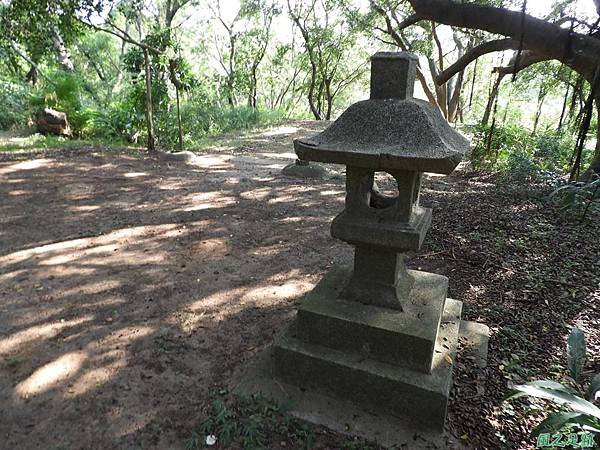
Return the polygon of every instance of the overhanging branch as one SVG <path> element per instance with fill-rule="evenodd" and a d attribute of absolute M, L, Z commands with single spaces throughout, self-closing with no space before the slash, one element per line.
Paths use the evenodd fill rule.
<path fill-rule="evenodd" d="M 431 20 L 448 25 L 465 28 L 472 28 L 502 35 L 517 40 L 521 39 L 521 29 L 525 30 L 523 37 L 524 47 L 534 51 L 548 59 L 556 59 L 570 66 L 586 77 L 590 81 L 593 77 L 594 69 L 600 59 L 600 40 L 594 37 L 578 33 L 572 33 L 570 30 L 526 14 L 523 17 L 520 11 L 513 11 L 503 8 L 471 3 L 463 3 L 451 0 L 408 0 L 416 13 L 424 19 Z"/>
<path fill-rule="evenodd" d="M 111 29 L 98 26 L 80 19 L 78 19 L 81 23 L 97 31 L 104 32 L 112 35 L 117 37 L 123 41 L 130 44 L 141 48 L 152 53 L 156 54 L 160 54 L 162 52 L 160 50 L 146 44 L 146 43 L 138 41 L 133 38 L 128 34 L 110 22 L 107 22 L 108 25 L 116 29 L 118 31 L 111 30 Z"/>
<path fill-rule="evenodd" d="M 422 20 L 421 16 L 417 14 L 413 14 L 404 19 L 405 20 L 400 21 L 395 17 L 394 16 L 395 21 L 396 19 L 397 31 L 401 31 L 406 28 Z"/>
<path fill-rule="evenodd" d="M 435 80 L 438 85 L 441 85 L 445 83 L 456 74 L 464 69 L 469 64 L 482 55 L 494 52 L 518 48 L 519 42 L 510 38 L 502 39 L 490 41 L 487 42 L 474 47 L 468 51 L 454 63 L 439 74 Z"/>
<path fill-rule="evenodd" d="M 541 62 L 546 61 L 550 58 L 537 54 L 530 51 L 523 51 L 515 64 L 514 58 L 510 61 L 508 65 L 503 67 L 494 67 L 493 71 L 504 75 L 509 74 L 513 74 L 522 70 L 532 65 Z"/>

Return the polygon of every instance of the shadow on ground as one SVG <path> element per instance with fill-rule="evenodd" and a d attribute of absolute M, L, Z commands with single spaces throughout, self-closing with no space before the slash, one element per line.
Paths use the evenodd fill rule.
<path fill-rule="evenodd" d="M 201 411 L 216 392 L 227 388 L 232 371 L 252 359 L 292 317 L 296 301 L 315 284 L 334 261 L 350 262 L 351 248 L 329 237 L 329 223 L 343 205 L 343 177 L 335 173 L 325 181 L 294 180 L 280 176 L 280 169 L 291 160 L 291 138 L 315 130 L 309 123 L 249 135 L 245 141 L 233 140 L 208 151 L 191 164 L 161 162 L 132 153 L 97 149 L 5 156 L 0 166 L 0 430 L 4 448 L 180 448 L 201 419 Z M 598 324 L 598 310 L 589 308 L 598 295 L 597 282 L 585 272 L 599 269 L 592 250 L 599 237 L 589 239 L 565 257 L 563 246 L 572 246 L 582 234 L 592 234 L 592 225 L 567 225 L 548 211 L 544 203 L 497 191 L 494 185 L 461 174 L 448 178 L 428 178 L 422 200 L 434 206 L 434 222 L 425 248 L 411 265 L 449 275 L 452 297 L 465 301 L 465 318 L 484 322 L 493 329 L 486 382 L 460 356 L 450 424 L 459 436 L 465 432 L 474 446 L 494 448 L 499 432 L 511 446 L 526 442 L 524 425 L 510 424 L 499 404 L 511 375 L 499 368 L 514 353 L 529 375 L 543 374 L 548 362 L 561 359 L 567 326 L 578 320 L 591 329 Z M 598 337 L 590 332 L 589 345 L 598 347 Z M 575 272 L 567 263 L 587 268 Z M 483 395 L 477 384 L 483 384 L 489 394 Z M 582 284 L 582 289 L 569 290 L 569 285 Z"/>

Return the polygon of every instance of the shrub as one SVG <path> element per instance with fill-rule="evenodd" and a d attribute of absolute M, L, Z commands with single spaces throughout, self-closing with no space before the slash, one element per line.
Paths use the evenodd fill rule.
<path fill-rule="evenodd" d="M 495 127 L 490 141 L 490 127 L 476 127 L 474 135 L 474 145 L 471 160 L 476 170 L 488 170 L 496 172 L 506 180 L 528 183 L 540 183 L 557 184 L 560 175 L 566 173 L 569 169 L 571 157 L 575 143 L 569 135 L 550 130 L 546 130 L 536 135 L 532 135 L 530 131 L 523 127 L 513 126 Z"/>
<path fill-rule="evenodd" d="M 570 161 L 575 145 L 574 139 L 566 133 L 560 133 L 554 130 L 546 130 L 535 137 L 535 146 L 534 157 L 546 163 L 552 170 L 563 173 L 567 173 L 570 169 Z"/>
<path fill-rule="evenodd" d="M 246 107 L 231 108 L 231 107 L 212 106 L 188 102 L 182 106 L 182 124 L 184 135 L 184 145 L 188 148 L 197 147 L 205 138 L 227 132 L 254 128 L 280 122 L 284 117 L 284 112 L 277 110 L 264 110 Z M 168 148 L 176 148 L 178 141 L 178 131 L 176 110 L 157 114 L 155 127 L 158 141 L 161 146 Z"/>
<path fill-rule="evenodd" d="M 585 362 L 586 354 L 584 334 L 578 329 L 574 327 L 570 333 L 567 344 L 567 363 L 571 380 L 570 384 L 559 383 L 551 380 L 538 380 L 514 386 L 513 391 L 505 400 L 509 400 L 525 396 L 546 400 L 558 406 L 558 410 L 554 410 L 548 413 L 546 418 L 532 431 L 535 436 L 543 432 L 555 432 L 567 427 L 576 427 L 600 433 L 600 409 L 592 403 L 600 397 L 600 374 L 595 375 L 586 390 L 580 384 L 580 379 Z"/>
<path fill-rule="evenodd" d="M 0 79 L 0 129 L 5 130 L 25 127 L 31 115 L 31 109 L 28 102 L 28 96 L 30 89 L 29 85 L 23 82 L 18 82 L 4 79 Z"/>
<path fill-rule="evenodd" d="M 577 215 L 583 220 L 588 213 L 600 213 L 600 177 L 596 177 L 588 181 L 582 182 L 572 182 L 564 184 L 560 186 L 552 192 L 551 196 L 559 205 L 561 210 L 566 213 L 571 213 Z"/>
<path fill-rule="evenodd" d="M 75 134 L 78 134 L 85 120 L 85 116 L 82 110 L 82 99 L 83 81 L 79 75 L 58 70 L 47 75 L 51 81 L 44 83 L 31 93 L 29 97 L 29 103 L 33 111 L 37 112 L 46 107 L 52 108 L 65 113 Z"/>

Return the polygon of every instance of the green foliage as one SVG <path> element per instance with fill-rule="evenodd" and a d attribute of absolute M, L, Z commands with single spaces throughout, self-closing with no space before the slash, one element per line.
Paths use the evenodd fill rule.
<path fill-rule="evenodd" d="M 278 448 L 281 441 L 287 441 L 293 448 L 310 449 L 315 448 L 315 435 L 311 429 L 299 421 L 292 418 L 289 414 L 290 404 L 286 403 L 282 404 L 266 398 L 259 393 L 248 396 L 238 396 L 218 398 L 211 403 L 206 415 L 197 432 L 193 432 L 186 443 L 186 450 L 195 450 L 211 447 L 207 444 L 207 438 L 221 448 L 242 448 L 246 450 Z M 354 438 L 347 441 L 340 448 L 351 450 L 372 450 L 376 448 L 361 439 Z"/>
<path fill-rule="evenodd" d="M 5 130 L 15 128 L 21 128 L 26 126 L 27 122 L 31 115 L 31 109 L 27 100 L 31 88 L 23 82 L 17 82 L 6 79 L 0 79 L 0 130 Z"/>
<path fill-rule="evenodd" d="M 586 353 L 585 338 L 583 332 L 577 328 L 573 328 L 569 335 L 567 343 L 567 362 L 571 377 L 577 382 L 579 382 L 585 363 Z"/>
<path fill-rule="evenodd" d="M 574 387 L 569 385 L 549 380 L 538 380 L 514 386 L 512 391 L 505 400 L 510 400 L 526 396 L 546 400 L 558 407 L 549 411 L 545 419 L 532 431 L 532 435 L 538 435 L 543 432 L 554 432 L 566 428 L 578 427 L 600 433 L 600 409 L 593 403 L 600 394 L 600 373 L 595 376 L 586 390 L 582 389 L 578 382 L 585 363 L 585 342 L 583 333 L 578 328 L 573 328 L 568 338 L 567 347 L 568 366 Z"/>
<path fill-rule="evenodd" d="M 545 130 L 535 136 L 535 142 L 534 140 L 535 150 L 533 156 L 538 160 L 543 162 L 549 169 L 559 173 L 567 173 L 570 169 L 570 161 L 575 145 L 574 139 L 570 136 L 568 132 L 559 132 L 552 130 Z M 586 160 L 592 155 L 587 151 Z"/>
<path fill-rule="evenodd" d="M 284 111 L 274 110 L 265 110 L 247 107 L 238 107 L 234 108 L 200 104 L 193 102 L 188 102 L 183 105 L 182 114 L 184 137 L 184 142 L 187 148 L 194 148 L 200 145 L 206 138 L 231 131 L 249 129 L 274 124 L 283 120 L 285 116 Z M 158 133 L 160 145 L 166 148 L 175 148 L 178 139 L 177 130 L 177 119 L 175 113 L 172 111 L 156 115 L 156 128 L 161 131 Z"/>
<path fill-rule="evenodd" d="M 473 141 L 474 145 L 471 157 L 471 162 L 476 170 L 488 170 L 498 172 L 505 180 L 518 182 L 533 183 L 547 182 L 556 183 L 557 176 L 567 172 L 570 165 L 570 159 L 574 146 L 574 141 L 566 135 L 549 130 L 545 130 L 534 136 L 528 129 L 515 125 L 495 126 L 490 139 L 490 126 L 476 128 Z"/>
<path fill-rule="evenodd" d="M 77 18 L 77 14 L 84 14 L 102 10 L 102 0 L 83 0 L 79 1 L 67 0 L 12 0 L 0 6 L 0 42 L 5 39 L 11 42 L 16 42 L 24 46 L 35 62 L 53 51 L 53 44 L 54 32 L 58 33 L 67 44 L 71 43 L 84 30 Z"/>
<path fill-rule="evenodd" d="M 200 426 L 200 433 L 192 436 L 188 443 L 187 447 L 191 449 L 204 448 L 207 437 L 214 436 L 218 444 L 226 447 L 230 446 L 235 442 L 239 444 L 246 450 L 270 448 L 270 440 L 276 435 L 280 439 L 293 439 L 304 448 L 311 448 L 312 440 L 302 427 L 291 419 L 287 413 L 289 405 L 281 405 L 265 398 L 258 393 L 249 397 L 238 396 L 228 402 L 219 399 L 212 402 L 207 416 Z"/>
<path fill-rule="evenodd" d="M 592 429 L 597 432 L 600 432 L 600 409 L 592 403 L 575 394 L 573 390 L 565 385 L 547 380 L 541 380 L 525 383 L 514 387 L 515 392 L 510 395 L 506 400 L 510 400 L 524 396 L 528 396 L 549 401 L 561 407 L 560 410 L 550 412 L 545 419 L 533 430 L 532 434 L 536 435 L 543 432 L 550 432 L 557 431 L 565 427 L 577 426 L 583 428 Z"/>
<path fill-rule="evenodd" d="M 45 107 L 49 107 L 66 113 L 75 136 L 82 138 L 96 138 L 100 139 L 112 137 L 127 138 L 135 133 L 134 129 L 139 129 L 143 122 L 143 113 L 134 107 L 135 96 L 141 94 L 134 88 L 126 91 L 123 100 L 117 100 L 104 108 L 99 107 L 89 96 L 85 82 L 78 73 L 68 73 L 60 70 L 49 73 L 50 82 L 45 83 L 30 94 L 29 101 L 30 108 L 34 111 L 39 111 Z"/>
<path fill-rule="evenodd" d="M 564 213 L 571 214 L 584 218 L 589 213 L 600 213 L 600 177 L 595 177 L 588 181 L 576 182 L 572 182 L 564 184 L 555 189 L 551 194 L 551 198 L 556 201 L 560 208 Z"/>
<path fill-rule="evenodd" d="M 46 107 L 52 108 L 66 113 L 69 121 L 76 133 L 82 127 L 84 120 L 82 106 L 83 81 L 80 75 L 57 70 L 48 74 L 49 81 L 40 86 L 32 94 L 29 99 L 30 105 L 35 111 L 39 111 Z"/>
<path fill-rule="evenodd" d="M 114 97 L 108 105 L 101 107 L 93 101 L 86 90 L 84 80 L 77 74 L 58 70 L 48 73 L 49 82 L 42 83 L 35 89 L 26 84 L 2 80 L 0 84 L 3 88 L 0 95 L 0 129 L 23 128 L 30 116 L 44 108 L 49 107 L 66 113 L 75 136 L 86 139 L 101 139 L 116 138 L 120 140 L 136 140 L 141 142 L 145 134 L 145 86 L 142 80 L 126 84 L 119 95 Z M 251 128 L 276 123 L 284 118 L 285 112 L 278 110 L 267 110 L 244 107 L 231 108 L 219 106 L 214 94 L 204 84 L 196 87 L 187 95 L 189 99 L 182 101 L 182 117 L 186 148 L 193 148 L 202 143 L 204 139 L 221 133 Z M 175 111 L 166 107 L 169 98 L 159 92 L 160 87 L 156 85 L 154 91 L 158 100 L 155 124 L 159 145 L 168 149 L 176 147 L 178 138 L 177 129 L 177 117 Z M 184 88 L 195 86 L 181 73 Z M 129 52 L 130 57 L 137 52 Z"/>

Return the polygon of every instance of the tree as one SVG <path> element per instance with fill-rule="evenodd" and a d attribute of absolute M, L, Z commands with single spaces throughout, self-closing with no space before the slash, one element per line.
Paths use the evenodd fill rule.
<path fill-rule="evenodd" d="M 154 113 L 155 107 L 158 103 L 153 98 L 153 90 L 161 97 L 167 96 L 166 81 L 170 80 L 175 86 L 177 107 L 179 147 L 183 147 L 183 135 L 181 122 L 180 101 L 180 89 L 188 89 L 191 78 L 185 62 L 178 53 L 178 47 L 175 41 L 173 22 L 176 16 L 192 0 L 168 0 L 159 3 L 153 23 L 143 32 L 144 2 L 126 0 L 116 4 L 117 8 L 112 8 L 104 21 L 101 25 L 97 25 L 88 17 L 80 20 L 89 27 L 115 36 L 122 40 L 124 47 L 127 43 L 133 47 L 134 51 L 130 51 L 126 54 L 123 47 L 123 58 L 130 72 L 135 73 L 143 69 L 145 85 L 145 108 L 147 132 L 147 150 L 153 153 L 156 143 L 154 120 Z M 138 37 L 134 38 L 128 29 L 132 23 L 137 29 Z M 126 25 L 122 26 L 118 23 L 117 17 L 120 13 Z"/>
<path fill-rule="evenodd" d="M 356 57 L 356 53 L 352 53 L 352 48 L 356 44 L 358 35 L 357 30 L 344 15 L 345 3 L 339 0 L 311 0 L 307 3 L 299 1 L 293 4 L 288 0 L 288 14 L 302 35 L 309 65 L 308 88 L 307 97 L 310 109 L 316 120 L 331 120 L 334 100 L 344 89 L 362 75 L 366 69 L 366 58 Z"/>
<path fill-rule="evenodd" d="M 71 44 L 76 37 L 82 33 L 83 29 L 77 17 L 77 13 L 83 9 L 90 10 L 99 6 L 92 5 L 92 0 L 82 0 L 82 5 L 75 1 L 63 0 L 13 0 L 4 5 L 0 6 L 0 46 L 6 49 L 21 44 L 32 63 L 36 64 L 46 55 L 56 52 L 57 61 L 72 70 L 72 65 L 66 52 L 66 45 Z"/>
<path fill-rule="evenodd" d="M 249 107 L 257 108 L 257 95 L 258 81 L 257 77 L 258 69 L 266 54 L 267 48 L 269 44 L 271 35 L 271 28 L 273 20 L 281 11 L 277 4 L 272 1 L 258 0 L 242 0 L 240 10 L 240 16 L 248 21 L 248 29 L 241 33 L 239 49 L 236 56 L 236 66 L 239 67 L 238 76 L 240 80 L 240 84 L 247 92 L 247 103 Z"/>
<path fill-rule="evenodd" d="M 435 84 L 435 77 L 444 70 L 446 57 L 449 52 L 444 50 L 438 34 L 436 22 L 420 21 L 416 23 L 417 27 L 406 29 L 405 22 L 399 18 L 407 16 L 406 7 L 393 0 L 382 0 L 377 2 L 371 1 L 372 7 L 379 17 L 384 19 L 385 27 L 374 26 L 376 30 L 389 37 L 391 41 L 381 40 L 386 43 L 397 47 L 403 51 L 408 51 L 426 56 L 429 75 L 432 85 L 428 82 L 426 72 L 419 66 L 417 70 L 417 78 L 429 102 L 438 109 L 449 122 L 454 122 L 458 117 L 460 102 L 460 94 L 463 86 L 464 76 L 464 68 L 446 84 Z M 452 29 L 452 37 L 456 48 L 452 51 L 460 57 L 473 46 L 474 36 L 469 36 L 465 39 L 457 29 Z M 408 21 L 412 20 L 410 15 Z"/>
<path fill-rule="evenodd" d="M 480 56 L 493 52 L 507 50 L 516 50 L 518 53 L 513 65 L 500 70 L 508 73 L 516 73 L 525 68 L 543 61 L 556 60 L 566 65 L 582 76 L 590 85 L 590 93 L 586 115 L 591 116 L 593 101 L 600 109 L 600 34 L 594 24 L 588 24 L 579 19 L 564 17 L 552 22 L 531 16 L 524 11 L 520 12 L 501 7 L 448 0 L 408 0 L 414 12 L 400 24 L 399 29 L 403 29 L 423 20 L 427 20 L 462 28 L 481 30 L 506 37 L 502 39 L 490 39 L 474 47 L 468 51 L 454 63 L 442 71 L 436 78 L 437 84 L 443 84 Z M 600 127 L 593 161 L 588 170 L 588 174 L 594 171 L 600 174 Z M 600 14 L 600 0 L 593 0 Z M 575 164 L 582 159 L 580 153 L 575 158 Z M 572 27 L 563 27 L 570 22 Z M 589 119 L 582 123 L 589 123 Z"/>
<path fill-rule="evenodd" d="M 237 47 L 240 33 L 237 29 L 241 20 L 241 8 L 231 20 L 227 20 L 222 11 L 220 0 L 214 0 L 214 3 L 209 1 L 208 6 L 212 13 L 214 18 L 219 22 L 227 34 L 225 43 L 221 42 L 216 32 L 214 38 L 215 45 L 218 55 L 218 62 L 225 73 L 226 86 L 225 91 L 228 104 L 232 107 L 238 103 L 235 94 L 235 87 L 237 75 L 236 59 Z"/>

